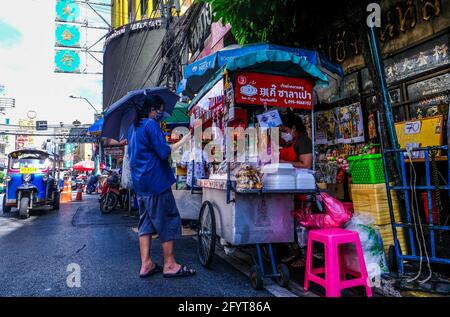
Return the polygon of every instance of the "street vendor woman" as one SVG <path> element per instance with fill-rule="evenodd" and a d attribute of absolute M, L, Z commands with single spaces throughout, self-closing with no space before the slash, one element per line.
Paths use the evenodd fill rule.
<path fill-rule="evenodd" d="M 281 137 L 284 145 L 280 150 L 280 162 L 287 162 L 292 163 L 295 168 L 311 169 L 313 157 L 312 152 L 312 140 L 308 137 L 306 129 L 300 117 L 291 113 L 282 117 L 283 124 L 280 128 Z"/>
<path fill-rule="evenodd" d="M 164 104 L 160 98 L 155 96 L 147 96 L 142 106 L 138 107 L 135 122 L 130 128 L 128 134 L 128 148 L 133 188 L 138 198 L 140 218 L 138 228 L 141 259 L 140 277 L 147 277 L 156 273 L 163 272 L 163 277 L 185 277 L 194 275 L 196 271 L 184 265 L 180 265 L 176 262 L 173 254 L 174 240 L 181 237 L 181 220 L 171 188 L 175 182 L 175 178 L 169 162 L 170 153 L 183 145 L 191 136 L 186 134 L 178 143 L 170 145 L 167 142 L 159 123 L 164 113 Z M 157 234 L 162 243 L 164 262 L 163 268 L 151 260 L 151 243 L 153 234 Z"/>
<path fill-rule="evenodd" d="M 280 150 L 280 163 L 291 163 L 296 168 L 311 169 L 313 157 L 312 152 L 312 140 L 308 137 L 306 129 L 300 117 L 292 113 L 282 116 L 283 125 L 280 128 L 281 144 L 282 148 Z M 282 262 L 290 262 L 292 267 L 298 268 L 299 267 L 304 266 L 304 261 L 301 255 L 302 252 L 295 247 L 290 249 L 289 255 L 283 258 Z M 295 209 L 297 213 L 307 207 L 308 203 L 308 199 L 307 195 L 295 195 Z"/>

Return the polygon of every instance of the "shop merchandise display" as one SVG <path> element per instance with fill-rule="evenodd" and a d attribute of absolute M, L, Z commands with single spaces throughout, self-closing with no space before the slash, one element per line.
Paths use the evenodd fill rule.
<path fill-rule="evenodd" d="M 261 189 L 262 187 L 261 175 L 258 169 L 253 166 L 245 164 L 241 166 L 236 174 L 236 179 L 237 189 Z"/>

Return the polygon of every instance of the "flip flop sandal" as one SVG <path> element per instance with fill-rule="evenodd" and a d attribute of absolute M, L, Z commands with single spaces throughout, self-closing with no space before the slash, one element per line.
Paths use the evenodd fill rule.
<path fill-rule="evenodd" d="M 151 276 L 158 273 L 163 272 L 163 267 L 155 263 L 154 267 L 148 272 L 144 274 L 140 274 L 139 277 L 142 278 L 150 277 Z"/>
<path fill-rule="evenodd" d="M 192 276 L 196 274 L 196 271 L 193 269 L 188 268 L 186 265 L 182 265 L 178 271 L 179 272 L 173 273 L 165 273 L 163 274 L 164 278 L 169 278 L 184 277 L 188 277 Z"/>

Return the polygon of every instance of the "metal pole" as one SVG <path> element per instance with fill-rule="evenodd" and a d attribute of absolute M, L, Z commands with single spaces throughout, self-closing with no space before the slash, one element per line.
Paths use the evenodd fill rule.
<path fill-rule="evenodd" d="M 375 34 L 374 27 L 369 27 L 369 41 L 371 53 L 376 71 L 379 78 L 381 92 L 383 97 L 383 104 L 384 110 L 386 117 L 386 122 L 389 139 L 391 147 L 395 149 L 398 148 L 398 142 L 396 132 L 394 126 L 394 120 L 392 112 L 392 108 L 388 91 L 387 86 L 384 70 L 382 63 L 381 52 Z"/>

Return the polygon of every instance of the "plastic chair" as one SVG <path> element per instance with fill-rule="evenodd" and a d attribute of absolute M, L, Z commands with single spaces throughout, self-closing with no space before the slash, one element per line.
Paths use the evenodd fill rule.
<path fill-rule="evenodd" d="M 317 283 L 326 289 L 326 297 L 340 297 L 343 289 L 359 286 L 365 287 L 367 297 L 372 297 L 372 292 L 364 260 L 364 258 L 358 233 L 348 230 L 337 228 L 330 229 L 311 230 L 308 235 L 308 244 L 305 275 L 304 288 L 307 292 L 311 282 Z M 346 268 L 342 259 L 339 255 L 339 246 L 345 244 L 354 244 L 357 252 L 360 272 L 351 271 Z M 312 268 L 313 256 L 313 242 L 318 242 L 324 244 L 324 250 L 325 266 L 318 268 Z M 345 280 L 347 274 L 352 275 L 352 279 Z M 318 274 L 325 274 L 324 278 L 318 276 Z"/>

